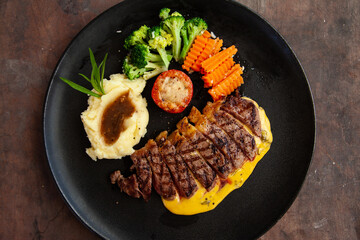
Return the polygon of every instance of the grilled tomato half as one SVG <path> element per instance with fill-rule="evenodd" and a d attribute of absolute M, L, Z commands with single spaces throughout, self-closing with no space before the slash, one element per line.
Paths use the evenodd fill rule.
<path fill-rule="evenodd" d="M 189 104 L 192 98 L 193 94 L 193 85 L 190 77 L 183 72 L 178 70 L 169 70 L 160 74 L 156 80 L 152 89 L 152 97 L 155 103 L 162 109 L 167 112 L 172 113 L 179 113 L 183 111 Z"/>

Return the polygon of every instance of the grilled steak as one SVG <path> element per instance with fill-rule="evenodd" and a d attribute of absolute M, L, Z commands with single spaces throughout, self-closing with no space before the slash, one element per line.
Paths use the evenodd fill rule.
<path fill-rule="evenodd" d="M 176 146 L 176 150 L 185 162 L 189 168 L 201 185 L 209 191 L 215 186 L 216 180 L 217 175 L 201 156 L 194 148 L 193 145 L 182 136 L 180 134 L 178 130 L 175 130 L 169 137 L 169 139 L 174 146 Z"/>
<path fill-rule="evenodd" d="M 168 136 L 166 130 L 159 135 L 154 142 L 151 138 L 144 147 L 134 152 L 130 157 L 134 163 L 130 170 L 136 170 L 136 174 L 124 178 L 119 170 L 112 173 L 110 177 L 112 184 L 117 184 L 122 191 L 135 198 L 143 197 L 146 201 L 150 199 L 152 183 L 156 191 L 163 199 L 172 200 L 179 194 L 180 197 L 191 198 L 199 187 L 196 180 L 209 192 L 218 183 L 224 183 L 229 175 L 241 167 L 244 161 L 255 159 L 257 151 L 255 136 L 261 137 L 261 127 L 259 111 L 257 107 L 252 101 L 242 98 L 238 95 L 229 97 L 225 100 L 207 104 L 202 115 L 194 106 L 188 117 L 183 118 L 177 125 L 177 129 Z"/>
<path fill-rule="evenodd" d="M 147 149 L 144 147 L 136 151 L 130 156 L 134 164 L 131 169 L 136 169 L 136 173 L 139 184 L 139 187 L 142 194 L 142 196 L 147 202 L 150 198 L 152 185 L 152 172 L 149 164 L 146 158 L 146 155 Z"/>
<path fill-rule="evenodd" d="M 194 126 L 189 123 L 187 118 L 185 116 L 177 125 L 177 127 L 181 133 L 200 154 L 210 165 L 217 173 L 220 177 L 225 179 L 233 170 L 232 163 L 231 165 L 231 160 L 227 159 L 217 148 L 214 144 L 210 141 L 198 130 Z"/>
<path fill-rule="evenodd" d="M 150 139 L 144 147 L 147 151 L 146 153 L 146 157 L 151 167 L 152 171 L 153 181 L 153 185 L 156 191 L 159 195 L 165 199 L 170 200 L 174 199 L 176 195 L 176 189 L 173 182 L 169 171 L 159 152 L 156 142 L 154 140 Z"/>
<path fill-rule="evenodd" d="M 196 128 L 210 139 L 211 139 L 214 144 L 218 147 L 227 158 L 231 159 L 234 168 L 237 169 L 241 167 L 243 163 L 246 158 L 241 150 L 233 140 L 229 137 L 225 131 L 215 124 L 213 123 L 204 116 L 194 107 L 193 107 L 189 115 L 189 120 L 194 123 Z"/>
<path fill-rule="evenodd" d="M 198 188 L 195 179 L 187 167 L 186 164 L 181 157 L 176 151 L 175 146 L 171 144 L 171 143 L 167 138 L 167 132 L 162 132 L 156 139 L 159 146 L 159 150 L 162 157 L 164 161 L 168 167 L 173 178 L 174 183 L 181 197 L 189 198 L 195 193 Z"/>
<path fill-rule="evenodd" d="M 222 105 L 221 109 L 229 113 L 235 117 L 237 119 L 246 125 L 256 136 L 261 137 L 261 124 L 260 119 L 259 112 L 255 105 L 252 101 L 242 98 L 238 95 L 236 96 L 229 96 Z"/>
<path fill-rule="evenodd" d="M 238 145 L 249 160 L 253 160 L 256 155 L 257 149 L 254 137 L 247 131 L 245 129 L 241 123 L 230 114 L 220 109 L 220 102 L 212 103 L 209 102 L 203 110 L 204 115 L 224 130 Z"/>
<path fill-rule="evenodd" d="M 114 184 L 118 183 L 119 179 L 123 177 L 121 174 L 120 170 L 118 170 L 114 171 L 112 174 L 111 172 L 110 179 L 111 183 Z"/>
<path fill-rule="evenodd" d="M 125 192 L 125 193 L 134 198 L 139 198 L 142 196 L 141 192 L 139 188 L 139 184 L 137 180 L 137 178 L 135 174 L 132 175 L 127 178 L 124 178 L 119 170 L 113 172 L 110 177 L 112 185 L 113 184 L 117 183 L 117 184 L 121 191 Z"/>

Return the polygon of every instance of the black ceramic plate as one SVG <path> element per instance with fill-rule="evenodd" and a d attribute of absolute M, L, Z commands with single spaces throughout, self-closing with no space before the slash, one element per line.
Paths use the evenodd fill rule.
<path fill-rule="evenodd" d="M 267 22 L 245 7 L 232 1 L 201 1 L 197 0 L 165 1 L 127 0 L 110 9 L 98 17 L 79 33 L 66 50 L 53 74 L 46 99 L 44 117 L 44 133 L 46 150 L 49 163 L 56 182 L 68 205 L 87 226 L 104 238 L 115 239 L 214 239 L 253 239 L 258 237 L 271 227 L 287 210 L 295 198 L 304 180 L 313 152 L 315 129 L 314 111 L 311 93 L 304 73 L 296 57 L 283 39 Z M 70 88 L 59 79 L 60 76 L 81 81 L 77 73 L 90 74 L 90 64 L 88 54 L 89 47 L 93 50 L 99 62 L 107 51 L 109 55 L 106 67 L 106 75 L 121 72 L 121 63 L 125 53 L 122 46 L 125 37 L 142 24 L 154 25 L 159 23 L 158 12 L 164 6 L 183 13 L 187 18 L 198 16 L 206 20 L 210 30 L 223 39 L 225 47 L 234 44 L 239 49 L 235 59 L 245 67 L 244 77 L 245 83 L 240 90 L 243 94 L 257 101 L 266 111 L 271 123 L 274 139 L 271 149 L 258 165 L 243 187 L 233 192 L 213 211 L 192 216 L 175 216 L 163 207 L 160 197 L 154 193 L 148 203 L 138 199 L 132 199 L 110 184 L 109 175 L 113 170 L 120 169 L 127 172 L 131 164 L 130 159 L 93 161 L 85 154 L 85 148 L 90 147 L 79 116 L 87 107 L 87 96 Z M 150 92 L 154 79 L 148 81 L 143 95 L 147 98 L 150 117 L 147 134 L 136 148 L 140 148 L 148 139 L 153 138 L 162 130 L 174 130 L 176 122 L 190 111 L 176 115 L 168 114 L 158 109 L 150 97 Z M 192 104 L 201 109 L 210 98 L 202 86 L 201 80 L 197 74 L 191 74 L 195 89 Z M 170 68 L 180 68 L 174 62 Z"/>

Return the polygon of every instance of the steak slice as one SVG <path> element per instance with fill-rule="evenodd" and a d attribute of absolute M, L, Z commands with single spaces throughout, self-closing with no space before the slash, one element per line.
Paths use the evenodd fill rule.
<path fill-rule="evenodd" d="M 146 157 L 151 167 L 153 175 L 153 185 L 157 193 L 162 197 L 167 200 L 173 200 L 176 196 L 177 192 L 169 171 L 165 163 L 162 159 L 157 146 L 156 142 L 151 138 L 144 147 L 147 151 L 146 153 Z"/>
<path fill-rule="evenodd" d="M 171 143 L 167 138 L 167 132 L 165 131 L 160 134 L 156 139 L 159 146 L 159 150 L 162 157 L 164 161 L 168 167 L 173 178 L 174 183 L 181 197 L 189 198 L 195 193 L 198 188 L 194 176 L 190 172 L 185 163 L 181 157 L 176 151 L 175 146 L 171 144 Z"/>
<path fill-rule="evenodd" d="M 138 180 L 141 193 L 145 201 L 149 200 L 151 195 L 152 181 L 152 173 L 151 168 L 146 158 L 146 153 L 147 151 L 145 147 L 142 148 L 138 150 L 137 150 L 130 156 L 134 164 L 131 168 L 132 169 L 136 169 L 137 180 Z"/>
<path fill-rule="evenodd" d="M 232 163 L 231 165 L 231 160 L 225 157 L 224 156 L 211 141 L 206 138 L 203 134 L 187 121 L 189 120 L 185 117 L 176 125 L 180 132 L 200 154 L 207 162 L 217 173 L 220 177 L 226 179 L 233 170 Z"/>
<path fill-rule="evenodd" d="M 254 138 L 243 126 L 240 121 L 236 119 L 230 114 L 220 109 L 221 105 L 220 102 L 211 103 L 209 102 L 203 110 L 204 115 L 210 120 L 212 121 L 224 130 L 238 145 L 249 160 L 253 160 L 255 157 L 257 152 L 257 148 L 256 143 Z"/>
<path fill-rule="evenodd" d="M 119 169 L 118 171 L 113 172 L 110 176 L 111 183 L 113 184 L 117 183 L 118 186 L 122 192 L 124 192 L 130 196 L 134 198 L 139 198 L 143 195 L 142 194 L 139 188 L 139 183 L 138 183 L 136 175 L 134 174 L 126 178 L 123 177 Z"/>
<path fill-rule="evenodd" d="M 259 111 L 255 105 L 252 101 L 241 97 L 237 94 L 237 96 L 232 95 L 226 98 L 225 102 L 222 104 L 221 109 L 229 113 L 248 127 L 256 136 L 261 137 L 261 124 L 260 120 Z"/>
<path fill-rule="evenodd" d="M 215 172 L 206 162 L 201 156 L 194 148 L 193 146 L 185 137 L 181 136 L 178 130 L 175 130 L 169 137 L 169 139 L 176 148 L 177 153 L 180 155 L 196 178 L 203 187 L 209 191 L 215 186 L 217 176 Z"/>
<path fill-rule="evenodd" d="M 234 168 L 237 169 L 241 167 L 246 157 L 236 143 L 227 135 L 225 131 L 215 124 L 213 123 L 200 113 L 199 110 L 193 107 L 188 117 L 190 121 L 194 123 L 196 128 L 206 136 L 213 141 L 213 142 L 222 152 L 227 158 L 231 159 Z"/>

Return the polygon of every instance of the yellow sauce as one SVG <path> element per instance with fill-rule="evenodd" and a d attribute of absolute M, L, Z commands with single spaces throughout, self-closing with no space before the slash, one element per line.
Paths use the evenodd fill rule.
<path fill-rule="evenodd" d="M 254 136 L 258 149 L 258 153 L 253 161 L 246 161 L 241 168 L 234 172 L 228 179 L 229 180 L 219 191 L 220 185 L 220 181 L 218 181 L 213 189 L 209 192 L 197 182 L 199 188 L 195 194 L 189 199 L 177 197 L 173 200 L 169 201 L 169 200 L 162 199 L 164 206 L 170 211 L 175 214 L 182 215 L 191 215 L 209 211 L 213 209 L 231 192 L 236 189 L 241 187 L 251 174 L 259 161 L 260 161 L 270 148 L 273 139 L 271 131 L 270 123 L 263 109 L 258 106 L 256 102 L 248 98 L 245 99 L 253 101 L 256 106 L 259 110 L 262 133 L 262 138 Z M 247 130 L 251 133 L 251 131 Z"/>

